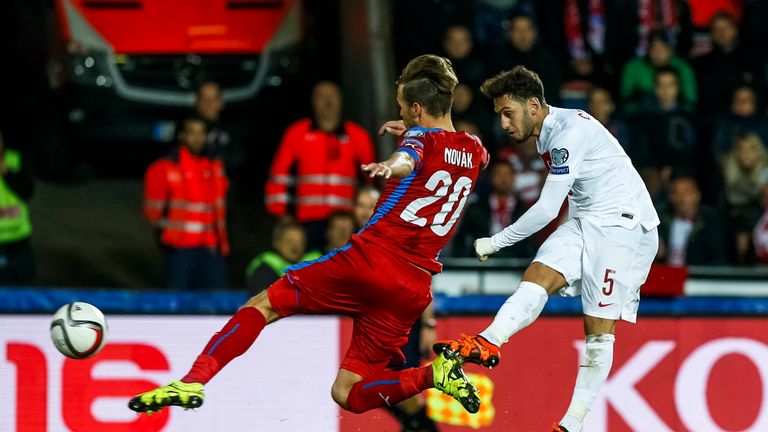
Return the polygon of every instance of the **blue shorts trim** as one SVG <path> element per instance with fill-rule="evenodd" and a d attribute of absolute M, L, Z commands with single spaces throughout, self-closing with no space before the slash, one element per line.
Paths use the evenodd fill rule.
<path fill-rule="evenodd" d="M 352 245 L 348 243 L 348 244 L 340 248 L 336 248 L 327 254 L 320 257 L 316 259 L 303 262 L 288 267 L 285 271 L 299 270 L 309 266 L 313 264 L 326 261 L 330 259 L 337 254 L 345 251 L 349 249 Z"/>
<path fill-rule="evenodd" d="M 382 381 L 377 381 L 366 384 L 362 386 L 362 389 L 366 389 L 375 386 L 380 385 L 384 385 L 399 384 L 401 380 L 380 380 Z"/>

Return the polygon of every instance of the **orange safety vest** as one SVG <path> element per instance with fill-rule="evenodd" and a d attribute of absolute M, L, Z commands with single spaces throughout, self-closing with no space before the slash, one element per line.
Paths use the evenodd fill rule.
<path fill-rule="evenodd" d="M 297 221 L 302 222 L 323 220 L 336 210 L 352 210 L 361 163 L 366 164 L 374 161 L 373 145 L 367 132 L 357 124 L 346 121 L 338 131 L 330 133 L 318 130 L 310 119 L 303 119 L 292 124 L 285 132 L 272 164 L 265 194 L 267 210 L 278 217 L 286 214 L 289 202 L 295 203 Z M 289 186 L 295 186 L 295 197 L 291 200 L 288 193 Z M 291 169 L 295 166 L 296 175 L 291 175 Z"/>
<path fill-rule="evenodd" d="M 216 248 L 224 255 L 229 254 L 229 245 L 226 232 L 226 195 L 229 184 L 221 160 L 192 154 L 185 146 L 181 146 L 169 155 L 154 162 L 148 169 L 145 176 L 145 192 L 144 213 L 148 220 L 162 230 L 161 240 L 163 244 L 176 248 L 205 247 Z"/>

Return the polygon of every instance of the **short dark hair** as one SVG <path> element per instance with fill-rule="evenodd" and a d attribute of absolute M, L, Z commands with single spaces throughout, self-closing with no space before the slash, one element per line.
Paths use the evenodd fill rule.
<path fill-rule="evenodd" d="M 659 29 L 655 29 L 657 30 L 653 30 L 649 33 L 648 40 L 648 46 L 653 42 L 661 42 L 667 45 L 671 45 L 670 41 L 669 36 L 665 30 Z"/>
<path fill-rule="evenodd" d="M 436 55 L 426 54 L 415 58 L 409 62 L 402 71 L 397 83 L 402 86 L 402 97 L 408 104 L 419 103 L 433 116 L 442 116 L 449 113 L 452 105 L 454 88 L 459 83 L 450 60 Z"/>
<path fill-rule="evenodd" d="M 723 19 L 730 21 L 734 25 L 738 28 L 737 20 L 735 18 L 732 14 L 727 12 L 723 10 L 721 10 L 712 15 L 708 23 L 710 30 L 716 20 Z"/>
<path fill-rule="evenodd" d="M 593 96 L 596 93 L 601 91 L 604 92 L 608 95 L 612 102 L 614 101 L 614 95 L 605 87 L 598 85 L 594 85 L 589 88 L 589 89 L 587 93 L 587 100 L 590 100 Z"/>
<path fill-rule="evenodd" d="M 196 90 L 196 96 L 199 97 L 201 92 L 201 91 L 204 87 L 211 86 L 215 87 L 220 97 L 222 92 L 221 86 L 218 82 L 209 80 L 207 80 L 199 83 Z"/>
<path fill-rule="evenodd" d="M 342 221 L 346 219 L 352 222 L 353 227 L 357 225 L 353 212 L 344 210 L 336 210 L 327 217 L 325 221 L 325 228 L 326 232 L 332 225 L 338 221 Z"/>
<path fill-rule="evenodd" d="M 690 179 L 698 184 L 695 171 L 689 167 L 682 167 L 678 166 L 673 169 L 670 175 L 670 183 L 679 180 L 686 179 Z"/>
<path fill-rule="evenodd" d="M 301 231 L 304 235 L 304 229 L 302 225 L 296 222 L 288 221 L 277 224 L 273 229 L 272 236 L 272 242 L 274 243 L 278 242 L 282 238 L 286 231 L 292 230 L 296 230 Z"/>
<path fill-rule="evenodd" d="M 481 91 L 487 98 L 494 99 L 501 96 L 507 95 L 520 101 L 526 101 L 534 97 L 538 98 L 542 104 L 546 104 L 544 97 L 544 91 L 542 81 L 536 73 L 522 66 L 517 66 L 510 70 L 501 72 L 495 76 L 484 81 L 481 87 Z"/>
<path fill-rule="evenodd" d="M 176 125 L 176 133 L 182 132 L 185 128 L 187 123 L 194 122 L 198 122 L 202 123 L 206 133 L 208 130 L 208 124 L 206 120 L 202 116 L 195 114 L 191 114 L 182 118 Z"/>
<path fill-rule="evenodd" d="M 663 66 L 663 67 L 656 68 L 655 72 L 654 73 L 654 82 L 655 84 L 658 79 L 658 77 L 662 74 L 672 74 L 675 78 L 679 86 L 680 81 L 680 77 L 679 73 L 675 68 L 667 66 Z"/>
<path fill-rule="evenodd" d="M 509 159 L 503 158 L 497 158 L 492 162 L 491 167 L 492 171 L 495 167 L 500 166 L 506 166 L 510 168 L 513 172 L 517 171 L 514 166 L 514 165 Z"/>
<path fill-rule="evenodd" d="M 330 225 L 332 221 L 339 219 L 350 219 L 354 222 L 354 215 L 351 211 L 343 210 L 336 210 L 331 213 L 326 219 L 326 225 Z"/>

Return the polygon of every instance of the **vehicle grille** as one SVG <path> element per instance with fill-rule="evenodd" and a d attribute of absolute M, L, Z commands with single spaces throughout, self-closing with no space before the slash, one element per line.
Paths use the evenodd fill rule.
<path fill-rule="evenodd" d="M 231 88 L 247 86 L 253 81 L 259 66 L 259 56 L 211 55 L 118 55 L 117 67 L 126 83 L 131 86 L 169 91 L 178 91 L 182 92 L 193 90 L 201 83 L 207 81 L 215 81 L 223 88 Z"/>

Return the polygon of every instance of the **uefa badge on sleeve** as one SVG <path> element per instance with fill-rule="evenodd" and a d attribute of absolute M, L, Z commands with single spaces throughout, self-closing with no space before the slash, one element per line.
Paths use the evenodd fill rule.
<path fill-rule="evenodd" d="M 560 175 L 569 174 L 569 167 L 565 165 L 569 157 L 569 153 L 567 149 L 563 148 L 555 148 L 550 152 L 551 156 L 551 167 L 550 172 L 551 174 Z"/>

